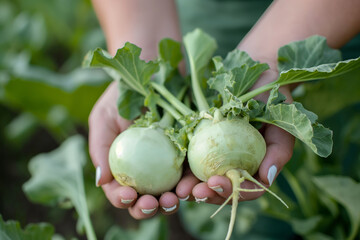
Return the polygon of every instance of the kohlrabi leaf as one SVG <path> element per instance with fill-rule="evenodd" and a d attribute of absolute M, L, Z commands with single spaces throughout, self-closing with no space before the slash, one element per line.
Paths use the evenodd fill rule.
<path fill-rule="evenodd" d="M 279 87 L 279 85 L 276 85 L 270 92 L 269 99 L 268 97 L 267 105 L 269 105 L 281 103 L 285 101 L 286 99 L 286 97 L 278 91 Z"/>
<path fill-rule="evenodd" d="M 214 57 L 213 60 L 216 70 L 213 77 L 208 80 L 208 84 L 211 89 L 217 90 L 220 94 L 223 100 L 223 104 L 227 104 L 230 100 L 231 97 L 239 97 L 251 88 L 258 79 L 261 74 L 270 67 L 266 64 L 262 64 L 258 62 L 251 59 L 249 55 L 245 52 L 235 49 L 227 55 L 227 57 L 223 60 L 219 57 Z"/>
<path fill-rule="evenodd" d="M 192 90 L 195 97 L 196 103 L 200 111 L 204 110 L 208 110 L 209 106 L 205 97 L 202 91 L 201 84 L 204 74 L 205 69 L 209 64 L 212 57 L 217 47 L 215 39 L 210 36 L 199 29 L 197 29 L 185 35 L 184 39 L 184 43 L 189 61 L 191 76 Z"/>
<path fill-rule="evenodd" d="M 181 48 L 181 43 L 178 42 L 171 39 L 164 39 L 159 42 L 159 58 L 164 61 L 169 63 L 172 68 L 175 69 L 179 66 L 178 65 L 183 58 Z"/>
<path fill-rule="evenodd" d="M 146 62 L 140 59 L 141 49 L 135 45 L 127 42 L 124 47 L 118 50 L 115 56 L 112 58 L 108 53 L 101 49 L 97 49 L 88 53 L 84 61 L 84 66 L 97 67 L 103 67 L 111 76 L 115 76 L 115 79 L 119 79 L 125 83 L 128 88 L 140 94 L 145 97 L 144 106 L 148 107 L 151 112 L 157 115 L 157 110 L 155 106 L 155 103 L 171 114 L 175 119 L 179 119 L 181 116 L 170 104 L 155 94 L 153 88 L 153 84 L 157 84 L 159 88 L 163 89 L 165 88 L 162 84 L 165 80 L 167 73 L 165 73 L 165 78 L 157 81 L 151 81 L 151 79 L 159 69 L 159 62 L 151 62 L 153 61 Z M 178 57 L 175 57 L 169 61 L 172 63 L 167 62 L 168 65 L 174 64 L 179 61 Z M 138 114 L 139 104 L 135 104 L 136 109 L 134 115 Z M 164 97 L 171 102 L 174 98 L 169 100 L 166 95 Z M 134 106 L 127 106 L 130 108 Z M 168 58 L 168 55 L 164 56 Z M 177 101 L 177 103 L 181 101 Z"/>
<path fill-rule="evenodd" d="M 115 70 L 120 75 L 122 80 L 133 90 L 145 96 L 148 94 L 148 85 L 153 74 L 159 70 L 158 64 L 151 61 L 146 62 L 140 59 L 141 49 L 135 45 L 130 43 L 126 43 L 124 47 L 118 50 L 116 54 L 113 58 L 107 53 L 103 50 L 99 48 L 87 54 L 87 55 L 84 61 L 85 66 L 97 67 L 110 68 Z"/>
<path fill-rule="evenodd" d="M 282 47 L 278 50 L 278 68 L 279 72 L 286 71 L 295 68 L 309 68 L 320 65 L 330 63 L 335 63 L 342 60 L 340 51 L 331 48 L 327 45 L 326 38 L 321 36 L 312 36 L 304 40 L 292 42 Z"/>
<path fill-rule="evenodd" d="M 341 55 L 338 50 L 334 50 L 328 47 L 324 38 L 319 36 L 315 36 L 304 40 L 291 43 L 279 49 L 278 63 L 279 75 L 277 80 L 249 92 L 238 98 L 242 101 L 245 102 L 254 97 L 273 88 L 277 83 L 281 86 L 291 84 L 319 80 L 337 78 L 356 72 L 360 67 L 360 58 L 341 61 Z"/>
<path fill-rule="evenodd" d="M 3 220 L 1 214 L 0 217 L 0 239 L 5 240 L 40 240 L 38 239 L 45 240 L 51 240 L 53 235 L 54 235 L 54 227 L 51 225 L 47 223 L 30 224 L 26 226 L 24 230 L 21 227 L 19 222 L 11 220 L 5 221 Z"/>
<path fill-rule="evenodd" d="M 220 95 L 222 99 L 223 105 L 224 105 L 228 104 L 230 100 L 233 95 L 229 90 L 232 86 L 234 84 L 233 81 L 231 74 L 229 74 L 225 72 L 221 73 L 220 73 L 209 79 L 208 82 L 209 88 L 213 89 L 219 92 Z"/>
<path fill-rule="evenodd" d="M 179 72 L 178 66 L 182 59 L 181 45 L 179 42 L 169 39 L 164 39 L 159 42 L 158 48 L 159 53 L 157 61 L 158 61 L 160 69 L 154 76 L 152 80 L 153 81 L 161 85 L 164 85 L 173 95 L 177 96 L 179 92 L 186 83 L 182 77 Z"/>
<path fill-rule="evenodd" d="M 258 79 L 261 74 L 269 68 L 268 64 L 258 62 L 253 60 L 246 52 L 235 49 L 229 53 L 223 61 L 221 61 L 221 58 L 217 57 L 213 59 L 216 69 L 215 75 L 217 75 L 217 72 L 221 74 L 227 73 L 232 83 L 230 90 L 233 95 L 237 97 L 241 96 L 244 93 L 253 86 L 253 85 Z"/>
<path fill-rule="evenodd" d="M 314 183 L 323 191 L 329 195 L 346 209 L 351 221 L 351 231 L 347 239 L 355 239 L 356 235 L 359 230 L 360 226 L 360 207 L 359 203 L 360 195 L 360 183 L 356 182 L 352 179 L 348 177 L 340 176 L 320 176 L 314 178 Z"/>
<path fill-rule="evenodd" d="M 258 121 L 275 125 L 287 131 L 300 140 L 313 150 L 317 154 L 322 157 L 326 157 L 329 156 L 332 150 L 332 131 L 326 128 L 322 125 L 316 122 L 317 116 L 313 113 L 304 109 L 301 103 L 295 102 L 291 104 L 282 103 L 276 104 L 268 104 L 265 111 L 263 115 L 262 115 L 250 120 Z"/>
<path fill-rule="evenodd" d="M 129 120 L 133 120 L 138 117 L 142 114 L 142 109 L 144 105 L 145 97 L 140 94 L 137 92 L 131 89 L 121 80 L 119 82 L 119 95 L 117 103 L 118 109 L 120 116 L 124 118 Z"/>
<path fill-rule="evenodd" d="M 23 185 L 23 189 L 29 199 L 34 202 L 49 205 L 60 204 L 64 202 L 71 203 L 75 208 L 79 216 L 85 227 L 87 238 L 90 240 L 96 239 L 89 215 L 84 188 L 83 174 L 82 170 L 87 158 L 85 140 L 80 136 L 73 136 L 65 141 L 59 148 L 51 152 L 39 154 L 30 160 L 29 166 L 29 170 L 31 174 L 31 178 Z"/>
<path fill-rule="evenodd" d="M 159 42 L 158 49 L 159 47 L 158 53 L 159 51 L 158 60 L 159 66 L 160 68 L 158 72 L 154 75 L 153 80 L 154 81 L 162 85 L 163 85 L 177 72 L 177 68 L 179 63 L 182 59 L 181 45 L 180 43 L 170 39 L 164 39 Z"/>
<path fill-rule="evenodd" d="M 315 80 L 327 79 L 339 76 L 358 69 L 360 66 L 360 58 L 356 58 L 358 59 L 353 59 L 339 62 L 335 63 L 324 64 L 317 66 L 306 68 L 295 68 L 280 72 L 280 77 L 273 83 L 277 84 L 284 85 Z"/>

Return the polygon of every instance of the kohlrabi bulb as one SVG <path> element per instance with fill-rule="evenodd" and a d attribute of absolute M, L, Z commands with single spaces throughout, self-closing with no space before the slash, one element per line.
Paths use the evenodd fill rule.
<path fill-rule="evenodd" d="M 188 148 L 188 160 L 192 171 L 196 177 L 203 181 L 207 181 L 212 175 L 224 175 L 229 169 L 240 169 L 245 170 L 251 175 L 256 173 L 266 153 L 266 145 L 264 139 L 258 130 L 253 127 L 246 119 L 239 119 L 215 121 L 203 119 L 195 130 L 194 134 L 190 141 Z"/>
<path fill-rule="evenodd" d="M 133 187 L 139 194 L 146 194 L 157 195 L 170 190 L 177 184 L 182 174 L 182 165 L 184 158 L 180 153 L 173 143 L 161 128 L 148 128 L 134 127 L 122 132 L 114 141 L 110 149 L 109 158 L 110 169 L 115 179 L 122 185 Z"/>

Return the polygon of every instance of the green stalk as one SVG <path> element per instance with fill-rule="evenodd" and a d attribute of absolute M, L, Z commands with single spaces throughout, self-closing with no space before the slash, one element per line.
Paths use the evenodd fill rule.
<path fill-rule="evenodd" d="M 83 216 L 82 218 L 84 225 L 87 238 L 87 239 L 91 240 L 95 240 L 97 239 L 91 222 L 88 209 L 86 202 L 85 198 L 80 205 L 85 209 L 82 211 L 78 211 L 78 213 L 84 212 L 82 213 L 85 213 L 81 215 Z"/>
<path fill-rule="evenodd" d="M 162 99 L 159 99 L 156 103 L 166 111 L 170 114 L 178 121 L 181 123 L 180 118 L 183 116 L 178 112 L 168 103 Z"/>
<path fill-rule="evenodd" d="M 151 84 L 154 88 L 157 91 L 184 116 L 192 113 L 194 112 L 177 98 L 169 91 L 164 86 L 154 82 L 151 82 Z M 185 88 L 181 90 L 183 92 L 187 89 Z M 180 93 L 180 95 L 184 96 L 184 93 Z"/>
<path fill-rule="evenodd" d="M 253 90 L 239 97 L 239 100 L 243 102 L 243 103 L 248 101 L 249 100 L 262 93 L 270 90 L 276 85 L 275 82 L 270 82 L 272 83 L 269 83 Z"/>
<path fill-rule="evenodd" d="M 191 82 L 192 88 L 199 111 L 205 111 L 209 109 L 210 108 L 204 95 L 201 88 L 199 78 L 196 72 L 196 68 L 195 68 L 193 59 L 191 57 L 189 60 L 190 64 L 191 76 Z"/>
<path fill-rule="evenodd" d="M 159 122 L 160 127 L 163 128 L 169 127 L 173 125 L 174 121 L 174 118 L 170 113 L 166 112 L 165 113 Z"/>
<path fill-rule="evenodd" d="M 85 228 L 85 232 L 88 240 L 97 240 L 96 235 L 91 221 L 88 207 L 86 199 L 86 195 L 84 187 L 83 178 L 83 176 L 77 176 L 78 180 L 78 182 L 82 182 L 82 187 L 80 188 L 79 199 L 75 198 L 71 199 L 78 214 L 83 223 Z M 74 193 L 75 195 L 76 197 L 77 193 Z"/>
<path fill-rule="evenodd" d="M 173 125 L 174 121 L 174 117 L 168 112 L 166 111 L 164 115 L 161 119 L 159 123 L 162 128 L 168 127 Z M 184 86 L 180 91 L 177 97 L 177 98 L 173 99 L 176 100 L 178 102 L 182 103 L 180 100 L 183 98 L 186 92 L 187 88 L 187 86 Z M 170 95 L 168 96 L 174 97 L 171 93 L 167 91 L 167 89 L 161 85 L 157 84 L 155 85 L 158 85 L 164 88 L 168 93 Z M 183 123 L 182 125 L 184 125 Z"/>

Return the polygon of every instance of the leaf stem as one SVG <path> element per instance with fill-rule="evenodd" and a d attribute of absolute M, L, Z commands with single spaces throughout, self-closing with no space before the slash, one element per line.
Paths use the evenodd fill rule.
<path fill-rule="evenodd" d="M 199 78 L 197 73 L 196 70 L 193 59 L 191 58 L 189 59 L 191 74 L 191 82 L 192 88 L 199 111 L 205 111 L 209 109 L 210 108 L 204 95 L 201 88 Z"/>
<path fill-rule="evenodd" d="M 174 109 L 171 105 L 164 100 L 163 99 L 159 99 L 156 103 L 166 111 L 170 114 L 178 121 L 180 121 L 180 119 L 182 116 L 179 112 Z"/>
<path fill-rule="evenodd" d="M 168 112 L 166 111 L 162 118 L 161 119 L 159 123 L 162 128 L 168 127 L 173 125 L 174 121 L 174 117 Z M 184 86 L 180 91 L 177 96 L 176 100 L 178 101 L 182 99 L 184 96 L 188 87 L 186 86 Z M 173 96 L 169 91 L 169 93 L 173 98 Z M 166 88 L 163 89 L 167 90 Z M 180 102 L 182 104 L 181 100 Z M 162 86 L 161 84 L 160 86 Z"/>
<path fill-rule="evenodd" d="M 239 100 L 243 102 L 244 103 L 258 95 L 262 93 L 270 90 L 274 87 L 276 83 L 275 82 L 271 82 L 267 84 L 253 90 L 239 97 Z"/>
<path fill-rule="evenodd" d="M 151 84 L 156 91 L 157 91 L 179 111 L 183 116 L 193 113 L 193 111 L 189 108 L 177 98 L 169 91 L 163 85 L 153 82 L 151 82 Z"/>

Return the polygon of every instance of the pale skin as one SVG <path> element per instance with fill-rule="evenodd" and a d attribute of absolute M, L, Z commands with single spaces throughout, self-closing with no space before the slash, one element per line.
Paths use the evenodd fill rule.
<path fill-rule="evenodd" d="M 292 41 L 301 40 L 315 34 L 325 36 L 328 40 L 328 44 L 334 48 L 340 48 L 360 32 L 360 0 L 316 0 L 278 0 L 273 3 L 243 40 L 239 43 L 238 48 L 249 53 L 252 58 L 259 61 L 268 63 L 271 69 L 264 73 L 255 85 L 255 88 L 275 79 L 277 75 L 276 62 L 278 48 Z M 176 193 L 168 192 L 156 197 L 150 195 L 138 196 L 135 190 L 129 187 L 119 185 L 113 178 L 110 172 L 107 158 L 110 146 L 115 137 L 127 128 L 132 123 L 118 116 L 116 104 L 118 93 L 116 83 L 112 83 L 95 105 L 89 118 L 89 149 L 94 166 L 101 168 L 101 176 L 97 184 L 102 187 L 108 199 L 115 207 L 129 210 L 130 215 L 136 219 L 143 219 L 151 217 L 159 210 L 164 214 L 171 214 L 177 211 L 179 204 L 179 198 L 183 199 L 189 197 L 188 200 L 203 199 L 208 203 L 221 204 L 231 193 L 231 182 L 224 176 L 213 176 L 206 182 L 201 182 L 187 169 L 183 177 L 176 187 Z M 169 0 L 105 0 L 93 0 L 93 5 L 107 40 L 107 48 L 112 55 L 128 41 L 137 45 L 143 49 L 141 57 L 146 60 L 154 59 L 157 54 L 157 44 L 162 38 L 167 37 L 181 41 L 181 36 L 175 3 Z M 262 130 L 267 146 L 267 151 L 256 178 L 266 186 L 269 186 L 268 172 L 271 166 L 276 166 L 275 178 L 293 154 L 294 138 L 283 130 L 274 126 L 267 126 Z M 264 193 L 242 193 L 241 201 L 256 199 Z M 280 90 L 288 97 L 287 101 L 291 102 L 291 87 L 284 87 Z M 253 188 L 254 184 L 246 181 L 242 187 Z M 266 101 L 268 95 L 264 94 L 257 98 Z"/>

